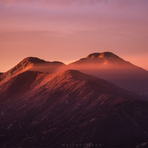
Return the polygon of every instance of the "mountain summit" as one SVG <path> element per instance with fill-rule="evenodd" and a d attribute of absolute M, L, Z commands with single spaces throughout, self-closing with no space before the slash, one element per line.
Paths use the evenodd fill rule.
<path fill-rule="evenodd" d="M 88 58 L 96 58 L 100 59 L 113 60 L 120 60 L 125 61 L 118 56 L 111 52 L 103 52 L 101 53 L 94 53 L 90 54 L 87 56 L 85 57 Z"/>
<path fill-rule="evenodd" d="M 28 57 L 24 59 L 15 66 L 3 74 L 0 75 L 0 81 L 4 80 L 5 78 L 9 78 L 14 76 L 18 74 L 28 70 L 35 71 L 39 71 L 44 72 L 53 73 L 61 66 L 65 65 L 64 63 L 57 61 L 55 61 L 51 62 L 40 59 L 36 57 Z"/>
<path fill-rule="evenodd" d="M 26 66 L 32 64 L 42 63 L 46 63 L 47 61 L 40 59 L 36 57 L 28 57 L 24 59 L 17 65 L 21 65 Z"/>
<path fill-rule="evenodd" d="M 103 68 L 108 68 L 108 65 L 115 67 L 115 63 L 117 65 L 121 64 L 120 65 L 122 64 L 123 65 L 121 66 L 126 65 L 130 63 L 124 60 L 118 56 L 111 52 L 104 52 L 100 53 L 94 53 L 90 54 L 84 58 L 82 58 L 74 62 L 69 64 L 70 65 L 76 66 L 74 65 L 78 64 L 82 64 L 82 66 L 87 66 L 83 64 L 85 64 L 92 66 L 96 65 L 97 66 L 101 66 Z M 89 65 L 91 64 L 93 64 L 93 65 Z"/>

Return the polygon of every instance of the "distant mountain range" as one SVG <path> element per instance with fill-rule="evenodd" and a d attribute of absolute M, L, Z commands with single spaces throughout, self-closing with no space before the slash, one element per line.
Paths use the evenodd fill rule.
<path fill-rule="evenodd" d="M 11 77 L 16 74 L 27 70 L 45 72 L 49 73 L 53 73 L 58 72 L 62 70 L 67 70 L 72 69 L 80 71 L 84 73 L 92 75 L 106 80 L 118 86 L 127 90 L 144 94 L 148 94 L 148 71 L 145 70 L 139 67 L 134 65 L 129 62 L 124 60 L 118 56 L 110 52 L 105 52 L 101 53 L 93 53 L 87 56 L 86 57 L 66 65 L 64 63 L 56 61 L 54 62 L 50 62 L 39 59 L 40 58 L 30 57 L 26 58 L 14 67 L 5 73 L 4 74 L 0 74 L 0 81 L 1 81 L 6 78 Z"/>
<path fill-rule="evenodd" d="M 147 145 L 148 139 L 148 98 L 143 98 L 143 96 L 131 91 L 131 89 L 127 89 L 121 88 L 107 81 L 108 76 L 111 82 L 111 77 L 116 76 L 114 79 L 118 79 L 120 83 L 122 77 L 128 78 L 130 74 L 135 73 L 134 78 L 134 84 L 136 84 L 137 75 L 139 75 L 138 81 L 145 79 L 144 83 L 139 83 L 141 87 L 131 88 L 141 90 L 147 80 L 146 76 L 148 72 L 128 62 L 109 52 L 91 54 L 85 58 L 79 60 L 68 65 L 61 62 L 48 62 L 37 58 L 31 57 L 25 59 L 8 71 L 0 75 L 0 142 L 0 147 L 49 147 L 53 148 L 58 147 L 69 147 L 67 148 L 80 147 L 140 147 Z M 97 77 L 100 76 L 105 76 L 106 80 Z"/>

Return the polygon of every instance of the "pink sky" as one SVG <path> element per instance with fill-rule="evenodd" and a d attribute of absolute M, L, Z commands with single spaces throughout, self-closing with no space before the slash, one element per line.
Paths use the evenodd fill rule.
<path fill-rule="evenodd" d="M 66 63 L 71 62 L 86 56 L 91 53 L 96 52 L 110 51 L 131 62 L 134 64 L 144 68 L 148 70 L 148 8 L 148 0 L 35 0 L 0 0 L 0 71 L 5 72 L 26 57 L 33 56 L 49 61 L 53 61 L 57 60 Z"/>

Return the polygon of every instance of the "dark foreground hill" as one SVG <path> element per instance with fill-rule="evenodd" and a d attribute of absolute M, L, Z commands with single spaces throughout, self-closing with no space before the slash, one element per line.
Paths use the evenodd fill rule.
<path fill-rule="evenodd" d="M 148 102 L 140 100 L 141 98 L 104 80 L 73 70 L 67 70 L 52 74 L 50 74 L 41 72 L 27 71 L 17 74 L 4 83 L 0 83 L 0 147 L 49 147 L 53 148 L 58 147 L 69 147 L 67 148 L 77 147 L 134 147 L 139 144 L 147 142 L 148 138 Z"/>

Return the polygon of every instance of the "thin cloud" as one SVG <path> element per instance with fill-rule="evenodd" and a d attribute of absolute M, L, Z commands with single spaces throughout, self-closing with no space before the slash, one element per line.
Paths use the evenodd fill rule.
<path fill-rule="evenodd" d="M 11 4 L 19 3 L 28 4 L 38 4 L 36 3 L 40 4 L 55 5 L 68 6 L 72 4 L 84 5 L 88 4 L 89 5 L 95 5 L 101 3 L 118 5 L 125 6 L 131 5 L 137 3 L 148 3 L 146 0 L 119 0 L 121 1 L 117 0 L 0 0 L 0 3 Z"/>
<path fill-rule="evenodd" d="M 69 7 L 71 5 L 80 6 L 84 6 L 88 5 L 90 6 L 100 4 L 108 4 L 114 6 L 121 6 L 119 7 L 134 5 L 132 4 L 139 3 L 143 3 L 144 1 L 144 3 L 147 1 L 135 0 L 119 0 L 121 1 L 117 0 L 0 0 L 0 4 L 5 4 L 9 6 L 13 5 L 14 4 L 20 4 L 33 5 L 35 4 L 43 6 L 47 6 L 62 7 Z"/>
<path fill-rule="evenodd" d="M 94 8 L 94 7 L 98 9 L 98 11 L 101 7 L 105 7 L 109 9 L 116 9 L 120 10 L 121 8 L 123 9 L 127 8 L 130 9 L 130 7 L 147 7 L 148 3 L 148 1 L 146 0 L 0 0 L 0 4 L 10 7 L 14 5 L 31 6 L 38 8 L 43 7 L 47 7 L 49 9 L 56 9 L 65 8 L 70 9 L 81 8 L 79 9 L 83 8 L 87 9 L 88 7 L 90 8 Z"/>

